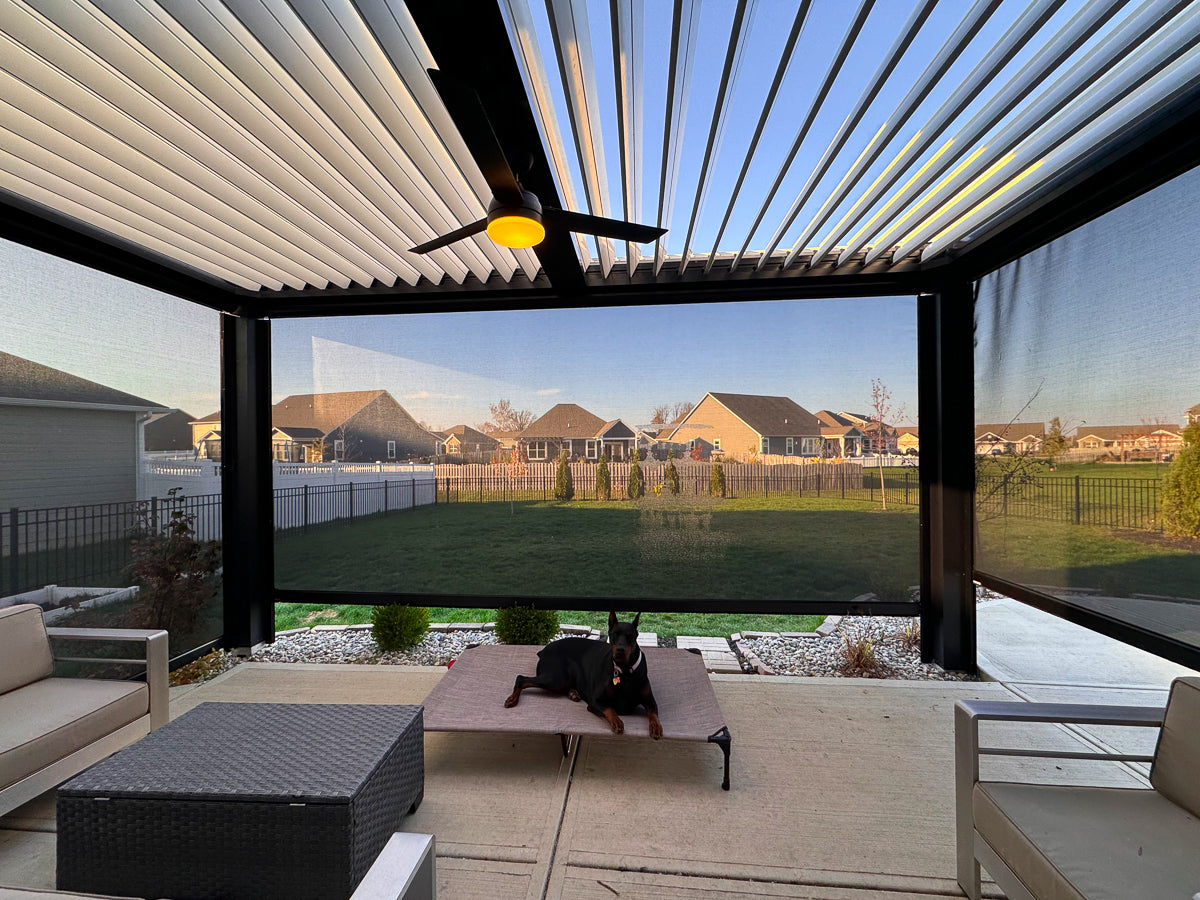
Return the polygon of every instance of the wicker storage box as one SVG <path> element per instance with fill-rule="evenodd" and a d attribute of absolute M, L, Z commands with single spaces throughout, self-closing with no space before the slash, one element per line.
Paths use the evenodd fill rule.
<path fill-rule="evenodd" d="M 61 786 L 57 800 L 57 886 L 62 890 L 194 900 L 348 898 L 390 836 L 423 798 L 423 712 L 420 706 L 205 703 Z"/>

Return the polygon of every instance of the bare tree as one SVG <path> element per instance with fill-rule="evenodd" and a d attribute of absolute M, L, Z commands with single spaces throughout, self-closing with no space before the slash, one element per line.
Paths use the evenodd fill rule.
<path fill-rule="evenodd" d="M 891 393 L 880 379 L 872 379 L 871 402 L 870 406 L 873 429 L 868 424 L 868 437 L 871 448 L 876 452 L 879 471 L 882 509 L 886 509 L 886 491 L 884 481 L 882 452 L 888 447 L 888 434 L 892 427 L 887 423 L 890 419 L 902 417 L 903 410 L 894 408 L 891 402 Z"/>
<path fill-rule="evenodd" d="M 509 399 L 501 399 L 490 406 L 491 419 L 479 428 L 485 433 L 508 432 L 519 432 L 523 431 L 536 420 L 537 416 L 531 411 L 514 409 Z"/>
<path fill-rule="evenodd" d="M 696 405 L 690 401 L 679 401 L 672 404 L 668 403 L 658 404 L 652 408 L 651 424 L 675 424 L 681 421 Z"/>

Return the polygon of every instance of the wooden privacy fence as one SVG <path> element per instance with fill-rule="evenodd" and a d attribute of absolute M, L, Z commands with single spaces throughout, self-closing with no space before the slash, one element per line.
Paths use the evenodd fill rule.
<path fill-rule="evenodd" d="M 879 499 L 879 470 L 852 463 L 823 462 L 769 465 L 723 462 L 727 497 L 811 496 L 859 500 Z M 505 465 L 437 465 L 438 502 L 491 502 L 518 499 L 554 500 L 555 463 L 534 461 L 518 474 Z M 894 467 L 882 469 L 890 503 L 917 504 L 919 495 L 918 470 L 913 467 Z M 681 496 L 709 495 L 713 465 L 709 462 L 676 461 Z M 570 464 L 576 500 L 596 499 L 596 463 L 578 462 Z M 665 462 L 652 461 L 640 464 L 647 495 L 653 495 L 658 484 L 665 493 Z M 610 463 L 612 499 L 627 499 L 627 485 L 632 463 Z"/>

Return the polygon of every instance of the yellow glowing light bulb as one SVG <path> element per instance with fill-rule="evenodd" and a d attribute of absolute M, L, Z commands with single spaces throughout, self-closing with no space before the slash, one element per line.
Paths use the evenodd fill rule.
<path fill-rule="evenodd" d="M 545 236 L 545 230 L 542 223 L 533 218 L 520 215 L 501 215 L 489 220 L 486 231 L 489 237 L 497 244 L 514 249 L 531 247 L 541 242 Z"/>

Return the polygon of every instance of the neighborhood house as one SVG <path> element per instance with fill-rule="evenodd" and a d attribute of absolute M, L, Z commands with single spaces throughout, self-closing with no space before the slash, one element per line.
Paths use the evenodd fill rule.
<path fill-rule="evenodd" d="M 14 507 L 43 508 L 130 501 L 137 497 L 137 477 L 144 427 L 153 414 L 169 411 L 162 405 L 8 353 L 0 352 L 0 428 L 6 436 L 6 457 L 11 460 L 20 460 L 20 465 L 8 464 L 0 467 L 0 506 L 6 510 Z"/>
<path fill-rule="evenodd" d="M 518 441 L 529 460 L 553 460 L 564 450 L 569 459 L 598 460 L 606 449 L 614 461 L 622 461 L 631 457 L 636 438 L 635 431 L 619 419 L 606 421 L 575 404 L 563 403 L 555 406 L 525 429 L 519 437 Z"/>
<path fill-rule="evenodd" d="M 312 462 L 337 461 L 352 462 L 404 460 L 434 455 L 439 440 L 424 428 L 385 390 L 290 395 L 272 407 L 272 455 L 277 460 L 291 462 Z M 192 422 L 193 437 L 199 456 L 220 459 L 220 416 L 218 412 Z"/>
<path fill-rule="evenodd" d="M 489 462 L 501 445 L 500 440 L 466 425 L 457 425 L 436 434 L 441 442 L 439 455 L 457 457 L 463 462 Z"/>
<path fill-rule="evenodd" d="M 759 455 L 818 456 L 822 443 L 821 421 L 787 397 L 782 397 L 709 392 L 665 438 L 673 444 L 684 444 L 703 459 L 718 454 L 734 459 L 745 459 Z"/>

